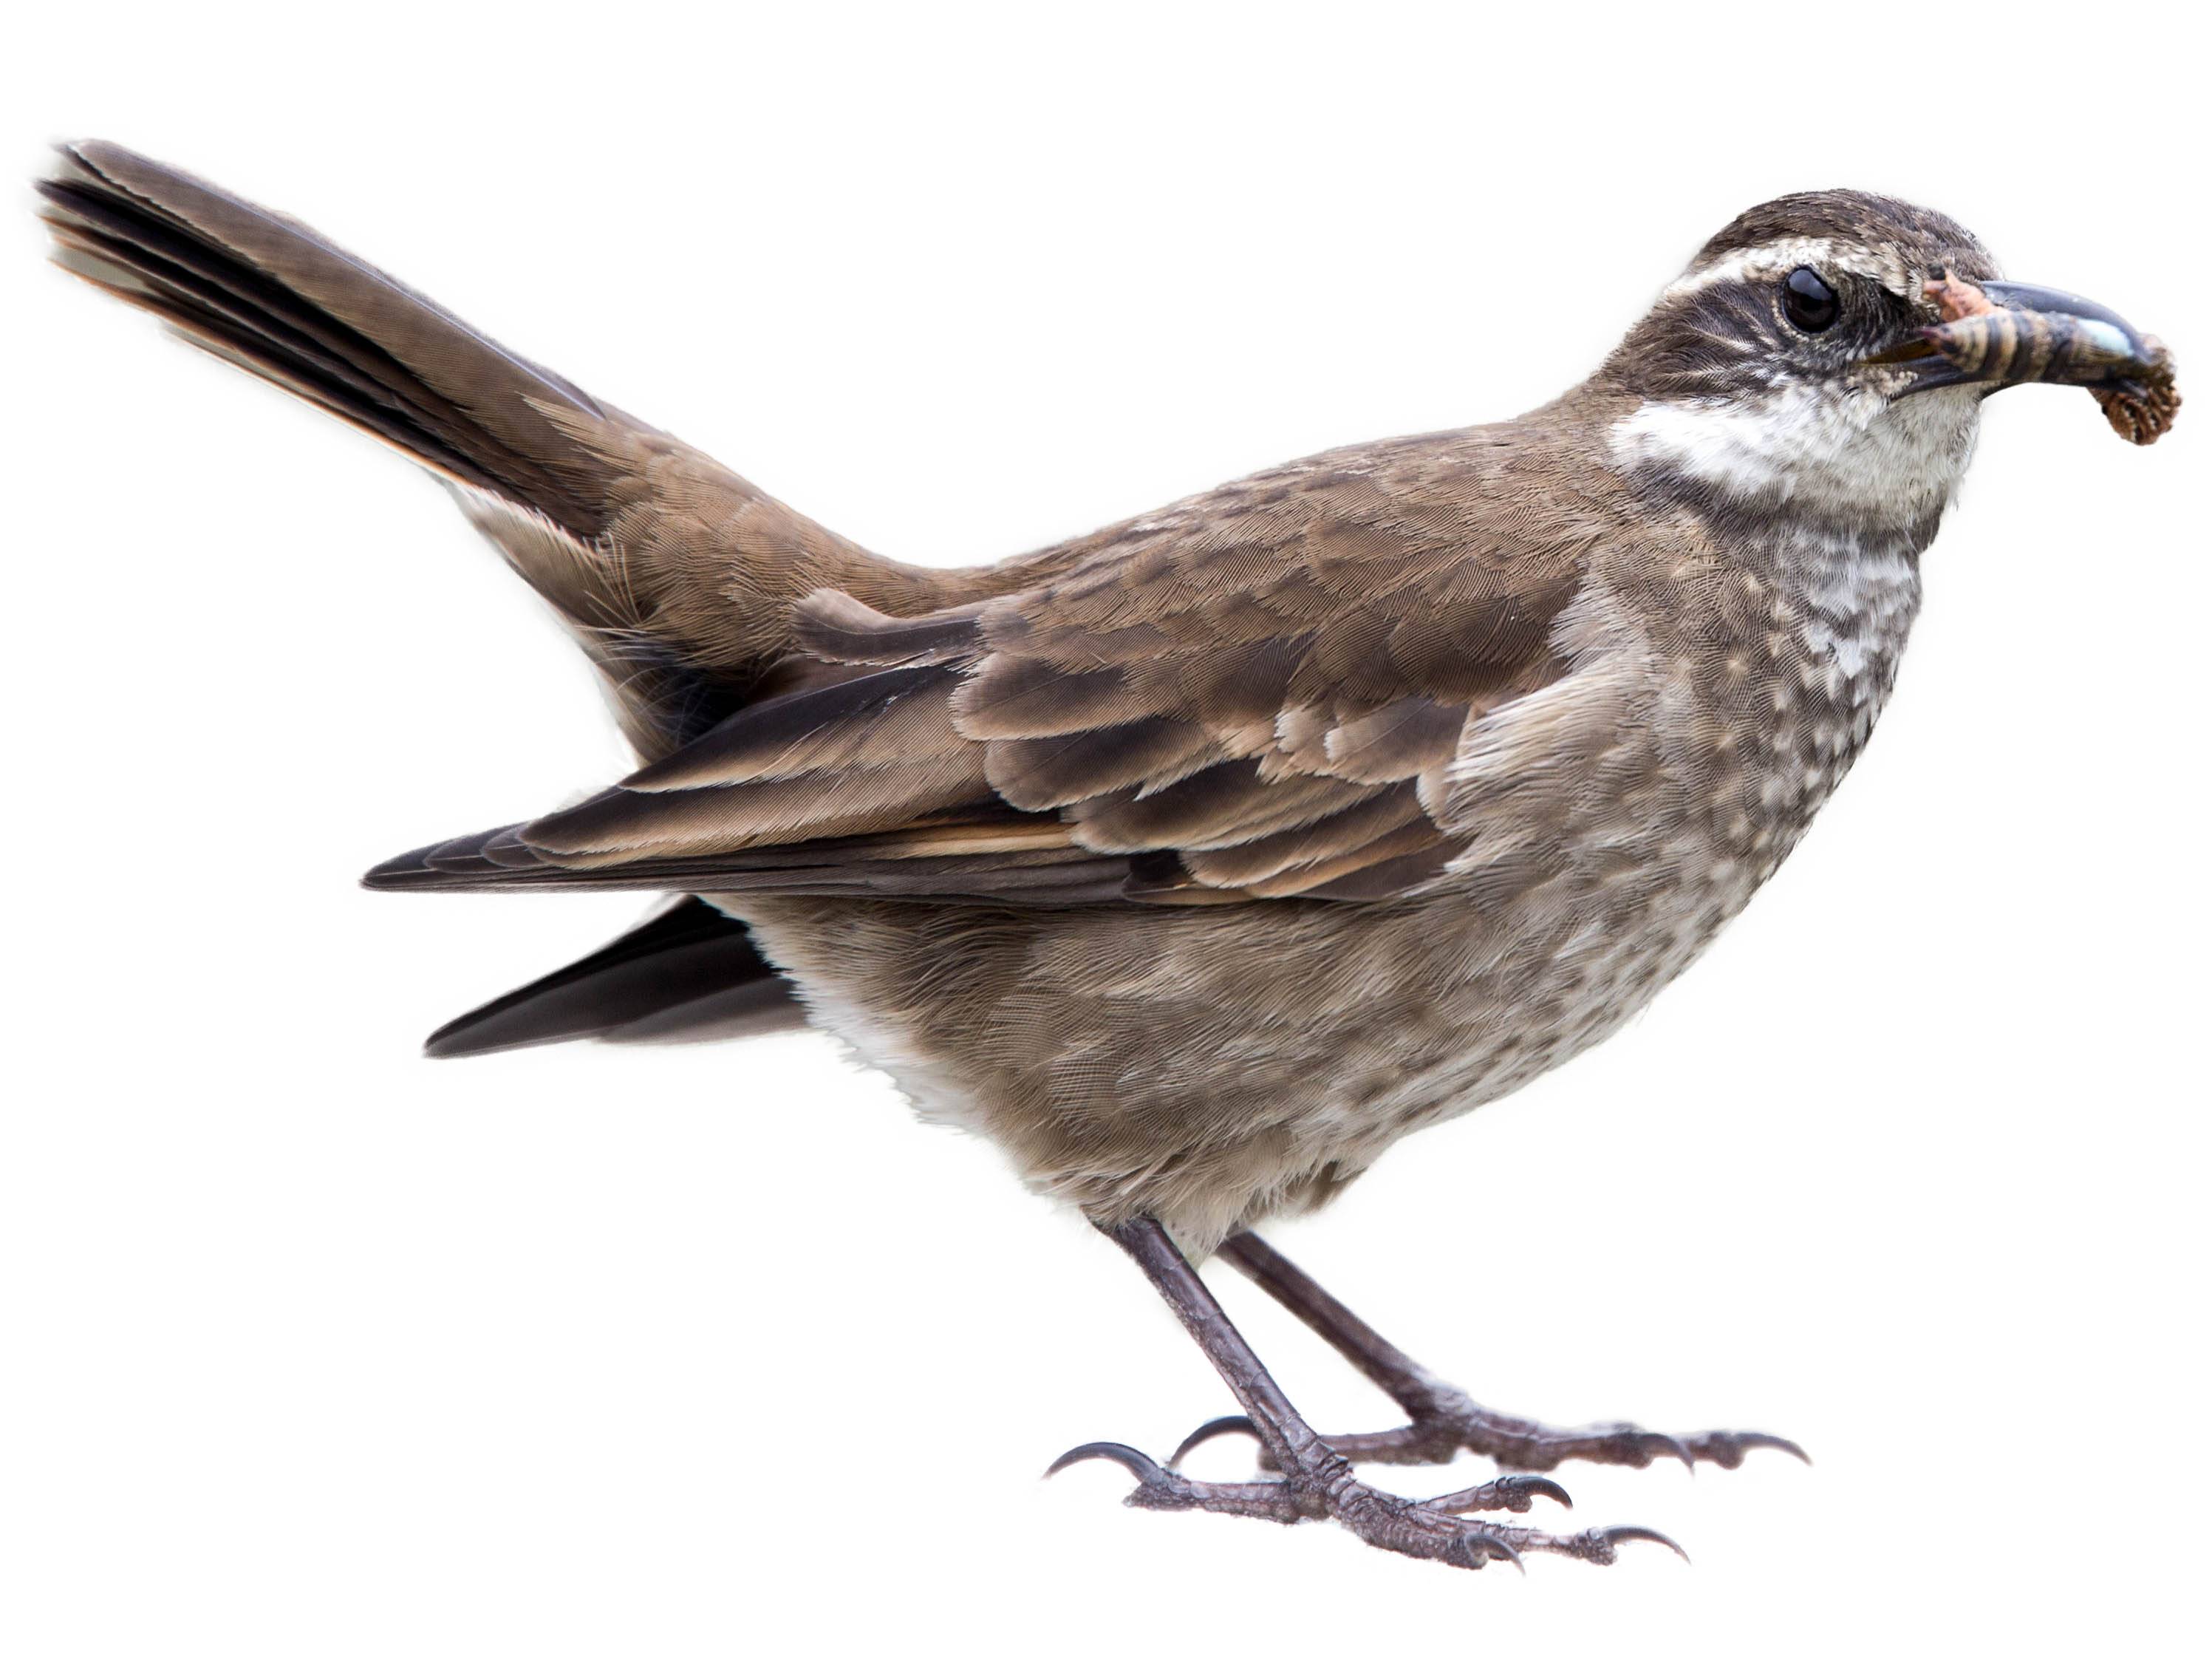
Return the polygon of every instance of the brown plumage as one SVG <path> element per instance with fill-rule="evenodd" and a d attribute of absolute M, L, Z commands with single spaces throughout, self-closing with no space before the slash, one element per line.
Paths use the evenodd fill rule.
<path fill-rule="evenodd" d="M 1262 1492 L 1193 1484 L 1121 1448 L 1146 1503 L 1343 1518 L 1376 1543 L 1469 1565 L 1528 1547 L 1607 1559 L 1622 1533 L 1568 1539 L 1453 1519 L 1358 1486 L 1279 1397 L 1182 1264 L 1220 1245 L 1400 1398 L 1414 1425 L 1345 1449 L 1401 1460 L 1470 1445 L 1529 1468 L 1577 1455 L 1647 1462 L 1656 1448 L 1730 1462 L 1765 1437 L 1568 1436 L 1483 1412 L 1408 1363 L 1246 1231 L 1265 1217 L 1324 1202 L 1406 1133 L 1504 1094 L 1613 1031 L 1698 952 L 1788 853 L 1872 731 L 1918 600 L 1918 562 L 1967 458 L 1980 396 L 1923 337 L 1982 292 L 2033 321 L 2041 290 L 2004 290 L 1978 243 L 1942 216 L 1874 196 L 1822 191 L 1756 208 L 1718 235 L 1590 380 L 1517 421 L 1332 450 L 1006 563 L 938 572 L 884 561 L 793 512 L 716 463 L 526 362 L 304 228 L 112 145 L 82 144 L 44 187 L 63 262 L 225 356 L 405 451 L 449 483 L 469 516 L 568 623 L 606 678 L 639 769 L 575 806 L 403 854 L 368 878 L 386 888 L 614 887 L 705 896 L 439 1034 L 440 1052 L 777 1017 L 779 969 L 816 1019 L 892 1074 L 924 1111 L 985 1133 L 1033 1186 L 1073 1202 L 1132 1249 L 1224 1371 L 1284 1480 Z"/>

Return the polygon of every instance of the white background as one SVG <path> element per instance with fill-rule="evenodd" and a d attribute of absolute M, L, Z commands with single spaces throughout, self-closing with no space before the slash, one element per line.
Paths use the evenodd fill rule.
<path fill-rule="evenodd" d="M 906 1650 L 1116 1655 L 1397 1648 L 1576 1655 L 2177 1651 L 2200 1641 L 2212 1469 L 2204 1350 L 2206 404 L 2148 453 L 2118 442 L 2081 393 L 2010 393 L 1928 567 L 1928 608 L 1883 732 L 1794 862 L 1688 979 L 1613 1044 L 1510 1102 L 1405 1145 L 1328 1215 L 1278 1238 L 1389 1334 L 1486 1400 L 1559 1419 L 1771 1427 L 1802 1437 L 1819 1465 L 1567 1473 L 1582 1521 L 1656 1524 L 1692 1552 L 1468 1575 L 1366 1552 L 1336 1530 L 1127 1512 L 1112 1467 L 1036 1478 L 1063 1447 L 1103 1435 L 1164 1451 L 1227 1398 L 1118 1254 L 810 1036 L 721 1048 L 551 1050 L 443 1065 L 415 1055 L 429 1027 L 617 933 L 641 907 L 623 895 L 432 899 L 360 892 L 356 873 L 398 848 L 543 810 L 623 765 L 580 659 L 409 466 L 46 270 L 24 191 L 0 244 L 6 335 L 9 1089 L 0 1197 L 0 1649 L 12 1656 L 693 1655 Z M 9 26 L 0 159 L 28 175 L 50 137 L 112 136 L 307 218 L 501 337 L 884 551 L 948 563 L 1017 551 L 1328 444 L 1511 415 L 1586 372 L 1711 230 L 1768 195 L 1842 182 L 1929 200 L 1976 228 L 2015 275 L 2099 295 L 2205 365 L 2204 62 L 2176 14 L 1817 9 L 1479 20 L 1473 10 L 881 12 L 756 8 L 149 6 L 44 7 Z M 1230 1273 L 1229 1304 L 1322 1427 L 1381 1427 L 1390 1408 Z M 1477 1479 L 1473 1464 L 1384 1474 L 1414 1492 Z"/>

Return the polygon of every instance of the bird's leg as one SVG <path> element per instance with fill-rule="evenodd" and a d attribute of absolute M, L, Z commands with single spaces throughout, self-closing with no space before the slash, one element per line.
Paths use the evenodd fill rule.
<path fill-rule="evenodd" d="M 1711 1431 L 1683 1437 L 1654 1432 L 1625 1422 L 1560 1430 L 1481 1407 L 1453 1385 L 1431 1374 L 1252 1231 L 1230 1237 L 1218 1253 L 1329 1343 L 1399 1405 L 1412 1420 L 1401 1427 L 1376 1432 L 1327 1437 L 1329 1448 L 1348 1461 L 1408 1464 L 1449 1462 L 1462 1448 L 1492 1458 L 1504 1468 L 1547 1471 L 1571 1460 L 1642 1468 L 1662 1456 L 1736 1468 L 1749 1450 L 1768 1447 L 1805 1459 L 1802 1448 L 1780 1437 L 1759 1432 Z M 1255 1423 L 1224 1417 L 1204 1425 L 1184 1442 L 1171 1463 L 1205 1439 L 1231 1432 L 1258 1432 L 1263 1463 L 1276 1464 L 1279 1454 Z"/>
<path fill-rule="evenodd" d="M 1103 1230 L 1135 1260 L 1214 1365 L 1249 1416 L 1244 1420 L 1281 1474 L 1278 1480 L 1232 1483 L 1194 1481 L 1124 1444 L 1099 1442 L 1077 1447 L 1056 1460 L 1048 1474 L 1086 1459 L 1105 1459 L 1127 1468 L 1139 1482 L 1126 1501 L 1133 1506 L 1169 1510 L 1197 1509 L 1289 1522 L 1332 1517 L 1375 1547 L 1471 1569 L 1537 1550 L 1610 1564 L 1620 1543 L 1639 1539 L 1674 1545 L 1647 1528 L 1620 1527 L 1563 1534 L 1462 1517 L 1477 1510 L 1526 1510 L 1539 1494 L 1565 1502 L 1565 1494 L 1553 1481 L 1514 1475 L 1423 1502 L 1389 1494 L 1358 1480 L 1349 1462 L 1303 1419 L 1159 1223 L 1148 1218 Z"/>

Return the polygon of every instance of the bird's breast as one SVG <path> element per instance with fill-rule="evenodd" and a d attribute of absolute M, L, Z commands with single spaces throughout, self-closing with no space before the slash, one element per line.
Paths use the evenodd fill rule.
<path fill-rule="evenodd" d="M 1765 557 L 1734 573 L 1746 602 L 1723 611 L 1729 622 L 1705 663 L 1705 693 L 1720 750 L 1709 780 L 1723 842 L 1750 861 L 1762 880 L 1800 837 L 1862 751 L 1891 693 L 1921 596 L 1917 546 L 1908 538 L 1808 526 L 1778 532 L 1762 550 Z"/>

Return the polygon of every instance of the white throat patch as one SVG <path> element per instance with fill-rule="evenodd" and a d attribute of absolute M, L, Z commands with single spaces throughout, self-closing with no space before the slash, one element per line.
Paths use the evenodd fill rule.
<path fill-rule="evenodd" d="M 1897 524 L 1912 523 L 1947 505 L 1970 458 L 1978 416 L 1978 398 L 1971 388 L 1946 389 L 1894 404 L 1879 390 L 1790 382 L 1749 397 L 1647 400 L 1612 426 L 1607 438 L 1613 459 L 1624 471 L 1654 465 L 1682 472 L 1746 503 L 1790 504 L 1838 517 L 1869 516 Z"/>

